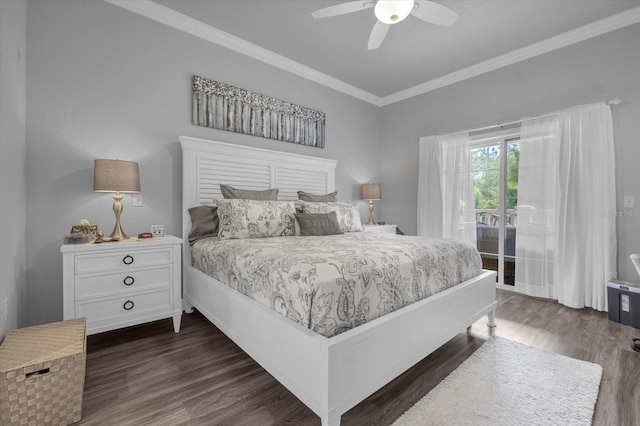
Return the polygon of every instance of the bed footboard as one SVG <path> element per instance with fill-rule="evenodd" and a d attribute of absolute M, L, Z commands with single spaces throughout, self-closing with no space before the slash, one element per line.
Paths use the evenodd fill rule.
<path fill-rule="evenodd" d="M 323 426 L 339 426 L 341 415 L 434 351 L 483 316 L 488 315 L 488 326 L 495 325 L 496 294 L 495 285 L 495 271 L 485 271 L 479 276 L 421 301 L 331 338 L 326 338 L 307 329 L 189 266 L 185 267 L 184 282 L 185 307 L 193 305 L 224 333 L 321 418 Z"/>

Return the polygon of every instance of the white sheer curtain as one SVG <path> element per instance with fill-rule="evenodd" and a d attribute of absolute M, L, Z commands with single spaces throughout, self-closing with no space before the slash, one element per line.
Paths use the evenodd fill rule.
<path fill-rule="evenodd" d="M 587 306 L 600 310 L 607 310 L 606 291 L 606 282 L 617 275 L 616 270 L 617 247 L 616 242 L 615 162 L 612 118 L 609 106 L 604 103 L 568 109 L 559 113 L 560 141 L 558 154 L 559 192 L 556 197 L 558 206 L 557 223 L 557 267 L 554 275 L 557 291 L 554 295 L 560 303 L 576 308 Z"/>
<path fill-rule="evenodd" d="M 524 293 L 538 297 L 552 298 L 554 293 L 554 269 L 556 250 L 556 203 L 557 171 L 558 167 L 557 154 L 559 126 L 557 117 L 553 116 L 525 122 L 522 125 L 519 144 L 520 150 L 518 176 L 518 197 L 516 239 L 515 248 L 516 259 L 515 288 Z"/>
<path fill-rule="evenodd" d="M 612 119 L 609 105 L 595 104 L 566 109 L 555 116 L 524 122 L 521 130 L 518 200 L 518 224 L 516 238 L 516 288 L 528 294 L 556 299 L 561 303 L 573 308 L 592 307 L 599 310 L 607 310 L 606 282 L 616 274 L 615 185 L 615 166 Z"/>
<path fill-rule="evenodd" d="M 475 205 L 471 158 L 470 153 L 470 140 L 468 132 L 454 135 L 421 137 L 420 142 L 418 197 L 418 235 L 436 238 L 454 238 L 476 244 L 475 211 Z"/>

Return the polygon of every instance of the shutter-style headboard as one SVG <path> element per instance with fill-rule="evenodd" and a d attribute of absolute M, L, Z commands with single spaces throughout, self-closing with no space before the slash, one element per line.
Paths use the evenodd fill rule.
<path fill-rule="evenodd" d="M 191 225 L 188 209 L 200 205 L 212 205 L 215 198 L 222 198 L 219 187 L 220 183 L 227 184 L 239 189 L 260 189 L 279 188 L 278 200 L 290 201 L 297 200 L 297 190 L 317 194 L 331 193 L 335 188 L 335 169 L 337 161 L 333 160 L 227 143 L 182 136 L 179 139 L 182 147 L 183 169 L 182 193 L 183 203 L 183 237 L 188 250 L 187 237 Z"/>

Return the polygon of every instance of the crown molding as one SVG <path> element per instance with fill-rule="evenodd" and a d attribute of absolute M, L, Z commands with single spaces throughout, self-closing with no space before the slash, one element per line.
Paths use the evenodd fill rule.
<path fill-rule="evenodd" d="M 463 81 L 549 52 L 640 22 L 640 6 L 616 14 L 516 50 L 425 82 L 384 97 L 378 96 L 326 74 L 190 17 L 150 0 L 103 0 L 106 2 L 191 35 L 232 50 L 358 99 L 380 107 L 389 105 Z"/>
<path fill-rule="evenodd" d="M 106 2 L 178 30 L 237 52 L 317 83 L 369 103 L 380 106 L 382 98 L 331 76 L 240 38 L 150 0 L 103 0 Z"/>
<path fill-rule="evenodd" d="M 624 27 L 640 22 L 640 6 L 638 6 L 566 32 L 482 62 L 423 83 L 382 98 L 382 107 L 404 100 L 450 85 L 541 55 Z"/>

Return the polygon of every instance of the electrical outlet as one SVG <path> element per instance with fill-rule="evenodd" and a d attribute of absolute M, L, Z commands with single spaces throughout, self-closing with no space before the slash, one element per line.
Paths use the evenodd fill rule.
<path fill-rule="evenodd" d="M 151 232 L 153 235 L 153 237 L 164 237 L 165 235 L 165 225 L 151 225 L 150 228 L 151 228 Z"/>
<path fill-rule="evenodd" d="M 624 199 L 624 207 L 627 208 L 634 208 L 635 206 L 635 197 L 633 196 L 625 196 Z"/>
<path fill-rule="evenodd" d="M 134 193 L 136 194 L 132 194 L 132 203 L 133 207 L 142 207 L 143 205 L 142 198 L 142 194 L 138 193 Z"/>

